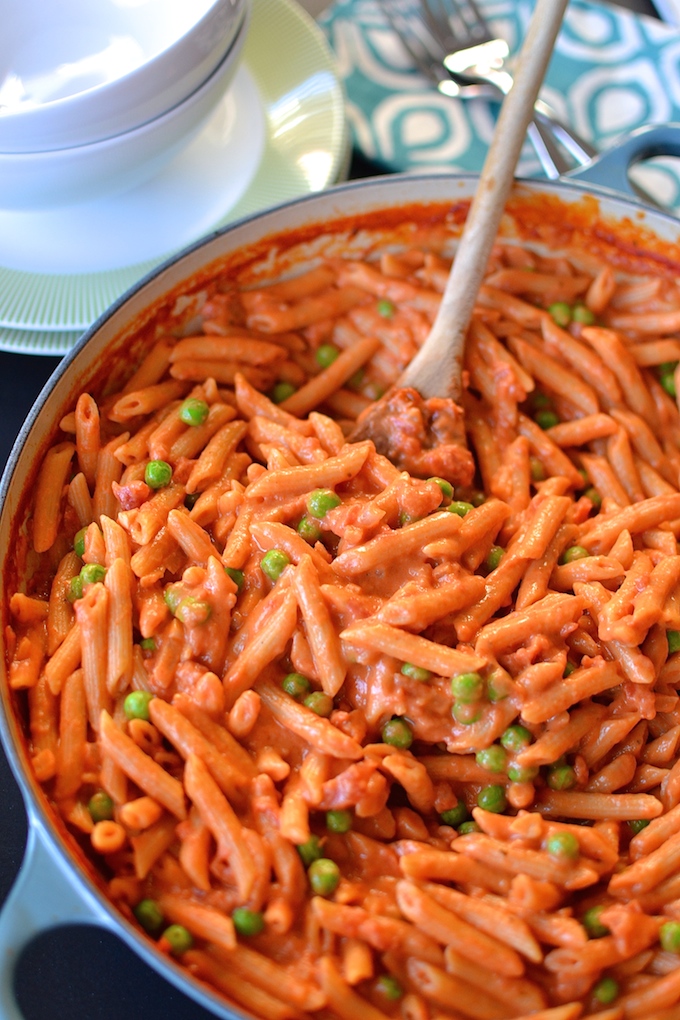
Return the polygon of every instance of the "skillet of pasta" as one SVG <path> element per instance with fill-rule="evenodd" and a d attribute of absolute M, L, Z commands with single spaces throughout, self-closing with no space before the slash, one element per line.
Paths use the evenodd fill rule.
<path fill-rule="evenodd" d="M 356 418 L 390 387 L 424 339 L 436 312 L 463 212 L 436 208 L 393 228 L 398 241 L 318 254 L 312 265 L 273 280 L 225 271 L 193 292 L 183 319 L 159 316 L 127 378 L 88 387 L 64 414 L 27 492 L 7 616 L 8 681 L 25 726 L 32 768 L 75 853 L 128 921 L 197 978 L 258 1019 L 462 1020 L 680 1017 L 680 417 L 675 395 L 680 346 L 680 297 L 673 258 L 563 222 L 534 209 L 525 236 L 498 241 L 479 297 L 467 340 L 462 411 L 474 475 L 465 479 L 401 471 L 369 441 L 348 440 Z M 395 444 L 422 451 L 422 423 L 415 410 L 394 419 Z"/>

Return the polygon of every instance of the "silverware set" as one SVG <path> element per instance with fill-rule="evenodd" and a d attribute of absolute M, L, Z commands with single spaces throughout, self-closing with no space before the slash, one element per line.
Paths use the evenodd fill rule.
<path fill-rule="evenodd" d="M 474 0 L 379 0 L 380 7 L 417 68 L 442 94 L 462 98 L 482 98 L 500 102 L 512 86 L 513 78 L 508 65 L 509 49 L 507 42 L 494 33 Z M 534 107 L 534 118 L 528 129 L 528 135 L 547 177 L 554 179 L 576 167 L 588 163 L 597 153 L 596 149 L 560 120 L 555 111 L 539 99 Z"/>

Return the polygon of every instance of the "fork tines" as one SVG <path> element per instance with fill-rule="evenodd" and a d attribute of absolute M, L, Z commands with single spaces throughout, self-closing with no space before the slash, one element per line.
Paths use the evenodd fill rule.
<path fill-rule="evenodd" d="M 489 41 L 493 36 L 475 0 L 417 0 L 414 6 L 420 8 L 434 35 L 448 52 L 471 47 Z"/>
<path fill-rule="evenodd" d="M 493 35 L 474 0 L 378 0 L 380 7 L 414 63 L 423 74 L 445 91 L 450 91 L 445 87 L 452 80 L 444 67 L 446 58 L 493 40 Z"/>

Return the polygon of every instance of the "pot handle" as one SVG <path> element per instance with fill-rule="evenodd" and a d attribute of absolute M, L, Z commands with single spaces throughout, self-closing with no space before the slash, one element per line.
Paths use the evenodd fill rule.
<path fill-rule="evenodd" d="M 642 192 L 629 180 L 628 170 L 637 163 L 658 156 L 680 156 L 680 123 L 668 123 L 657 125 L 647 125 L 639 128 L 626 135 L 607 150 L 597 155 L 587 164 L 563 175 L 567 180 L 576 180 L 598 185 L 640 198 Z M 653 196 L 644 195 L 647 201 L 658 205 Z"/>
<path fill-rule="evenodd" d="M 23 862 L 15 883 L 0 912 L 0 1016 L 5 1020 L 24 1020 L 14 993 L 14 969 L 22 950 L 37 935 L 52 928 L 68 924 L 89 923 L 112 929 L 113 925 L 102 907 L 84 884 L 73 877 L 61 853 L 52 849 L 50 838 L 39 818 L 29 812 L 29 821 L 27 845 Z"/>

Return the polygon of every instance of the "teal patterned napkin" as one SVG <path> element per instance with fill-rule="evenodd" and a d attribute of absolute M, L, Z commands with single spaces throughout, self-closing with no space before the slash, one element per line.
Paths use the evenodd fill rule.
<path fill-rule="evenodd" d="M 455 99 L 440 94 L 418 73 L 375 0 L 337 0 L 318 20 L 336 56 L 347 96 L 348 111 L 355 151 L 391 171 L 439 170 L 480 171 L 493 130 L 499 106 L 477 99 Z M 570 1 L 541 95 L 574 130 L 600 150 L 610 147 L 619 136 L 643 124 L 680 121 L 680 29 L 602 2 Z M 533 0 L 477 0 L 493 29 L 507 41 L 513 54 L 519 49 L 531 14 Z M 680 162 L 665 157 L 636 170 L 636 178 L 664 204 L 680 213 Z M 518 170 L 520 176 L 542 177 L 544 173 L 529 143 L 525 144 Z"/>

